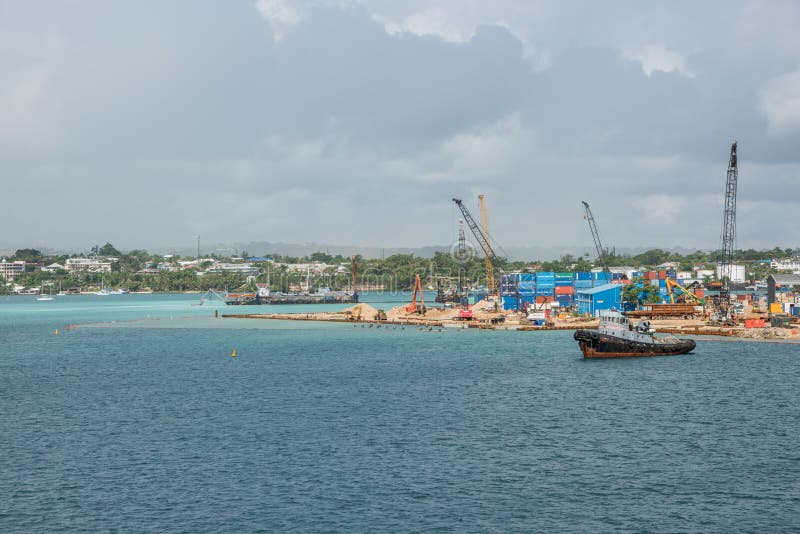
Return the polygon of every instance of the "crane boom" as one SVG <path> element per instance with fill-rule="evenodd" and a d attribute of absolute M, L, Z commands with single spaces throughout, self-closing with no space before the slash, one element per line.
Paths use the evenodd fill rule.
<path fill-rule="evenodd" d="M 490 294 L 494 294 L 495 290 L 495 284 L 492 259 L 489 255 L 484 254 L 484 261 L 487 280 L 487 287 Z M 488 238 L 490 236 L 488 228 L 488 218 L 485 203 L 485 196 L 481 194 L 478 196 L 479 200 L 479 207 L 481 222 L 482 233 Z"/>
<path fill-rule="evenodd" d="M 461 212 L 465 221 L 469 227 L 479 244 L 484 254 L 484 257 L 488 259 L 487 264 L 491 266 L 491 262 L 495 259 L 496 255 L 489 242 L 489 238 L 477 223 L 470 212 L 460 199 L 452 198 L 453 202 L 457 205 Z M 490 267 L 487 271 L 487 282 L 490 292 L 493 292 L 494 287 L 493 272 L 493 268 Z"/>
<path fill-rule="evenodd" d="M 597 252 L 599 261 L 604 272 L 608 274 L 609 272 L 608 266 L 606 260 L 607 251 L 602 245 L 602 244 L 597 226 L 589 205 L 586 201 L 582 201 L 582 203 L 585 208 L 585 218 L 587 219 Z"/>
<path fill-rule="evenodd" d="M 466 295 L 466 265 L 467 255 L 464 228 L 464 219 L 459 220 L 458 245 L 458 251 L 459 271 L 457 293 L 459 299 Z"/>
<path fill-rule="evenodd" d="M 733 269 L 733 260 L 735 244 L 736 222 L 736 202 L 738 175 L 737 143 L 735 140 L 731 146 L 729 164 L 727 171 L 725 201 L 722 235 L 721 241 L 722 253 L 720 275 L 722 286 L 719 294 L 718 305 L 720 319 L 724 321 L 730 319 L 730 281 Z"/>

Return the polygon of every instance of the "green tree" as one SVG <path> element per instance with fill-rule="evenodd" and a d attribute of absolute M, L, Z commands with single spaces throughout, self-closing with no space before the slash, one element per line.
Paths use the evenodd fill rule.
<path fill-rule="evenodd" d="M 25 248 L 16 250 L 12 258 L 16 260 L 21 260 L 33 262 L 39 261 L 42 256 L 41 252 L 39 250 L 30 248 Z"/>
<path fill-rule="evenodd" d="M 110 257 L 117 257 L 121 256 L 121 252 L 118 251 L 111 243 L 107 242 L 101 247 L 97 250 L 97 254 L 101 256 Z"/>

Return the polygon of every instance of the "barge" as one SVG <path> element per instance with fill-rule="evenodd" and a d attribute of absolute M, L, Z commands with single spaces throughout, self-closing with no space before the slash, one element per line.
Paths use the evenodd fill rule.
<path fill-rule="evenodd" d="M 234 293 L 228 293 L 225 298 L 225 305 L 263 305 L 270 304 L 274 305 L 291 304 L 345 304 L 358 302 L 358 292 L 333 291 L 327 288 L 321 288 L 316 293 L 306 292 L 289 293 L 271 292 L 267 287 L 259 287 L 256 292 Z"/>

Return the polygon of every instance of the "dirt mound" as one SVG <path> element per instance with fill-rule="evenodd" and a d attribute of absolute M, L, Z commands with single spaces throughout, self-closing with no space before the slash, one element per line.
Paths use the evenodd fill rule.
<path fill-rule="evenodd" d="M 478 312 L 484 312 L 488 313 L 496 311 L 495 303 L 487 300 L 482 300 L 472 305 L 471 309 L 473 313 Z"/>
<path fill-rule="evenodd" d="M 391 321 L 395 321 L 400 319 L 406 317 L 407 314 L 405 310 L 405 305 L 401 305 L 395 307 L 391 309 L 387 312 L 387 319 Z"/>
<path fill-rule="evenodd" d="M 353 317 L 359 317 L 364 320 L 374 320 L 379 310 L 365 303 L 359 303 L 343 311 L 343 313 L 348 314 L 352 314 Z"/>

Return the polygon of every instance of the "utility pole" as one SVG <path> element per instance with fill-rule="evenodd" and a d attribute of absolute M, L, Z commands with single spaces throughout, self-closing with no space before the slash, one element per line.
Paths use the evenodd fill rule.
<path fill-rule="evenodd" d="M 200 234 L 194 237 L 196 237 L 196 262 L 199 268 L 200 260 Z"/>

